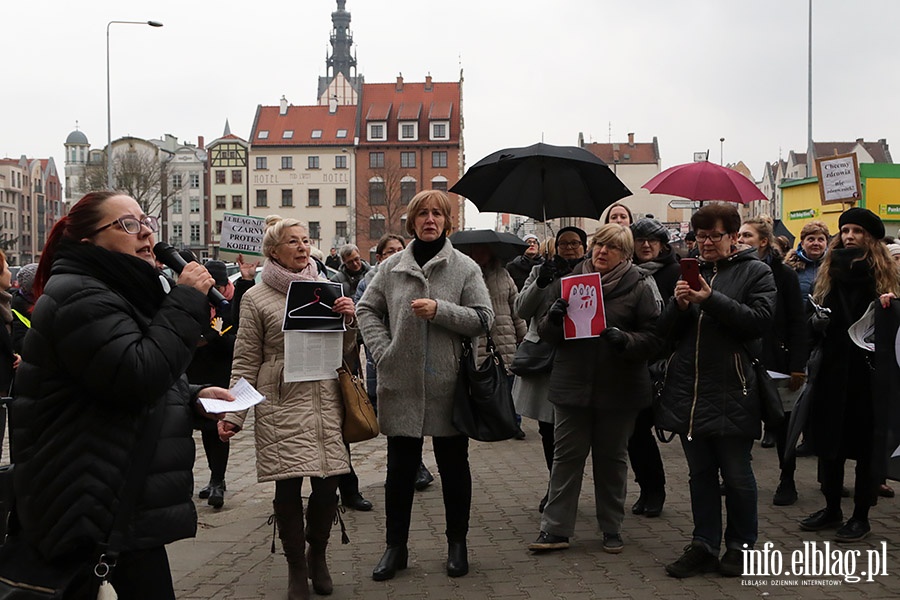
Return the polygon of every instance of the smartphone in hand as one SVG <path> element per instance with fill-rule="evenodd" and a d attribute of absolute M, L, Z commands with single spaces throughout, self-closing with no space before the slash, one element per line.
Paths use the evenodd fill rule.
<path fill-rule="evenodd" d="M 699 263 L 696 258 L 682 258 L 680 262 L 682 279 L 688 283 L 690 288 L 695 291 L 699 291 L 701 288 L 700 278 Z"/>

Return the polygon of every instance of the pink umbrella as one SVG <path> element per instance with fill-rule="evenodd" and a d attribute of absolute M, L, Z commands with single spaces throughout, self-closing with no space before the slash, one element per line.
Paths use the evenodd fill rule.
<path fill-rule="evenodd" d="M 672 195 L 698 201 L 718 200 L 746 204 L 755 200 L 768 200 L 765 194 L 748 178 L 735 170 L 717 165 L 706 161 L 674 166 L 659 173 L 642 186 L 652 193 Z"/>

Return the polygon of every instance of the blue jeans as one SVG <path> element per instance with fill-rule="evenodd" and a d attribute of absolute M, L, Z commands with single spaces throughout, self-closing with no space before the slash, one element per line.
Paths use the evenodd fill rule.
<path fill-rule="evenodd" d="M 725 502 L 727 517 L 727 524 L 724 535 L 726 549 L 741 549 L 745 543 L 751 549 L 757 540 L 758 529 L 757 508 L 757 487 L 751 463 L 751 451 L 754 439 L 739 437 L 719 437 L 695 438 L 689 442 L 683 434 L 681 440 L 689 468 L 691 504 L 694 523 L 693 540 L 702 543 L 713 554 L 718 555 L 722 537 L 722 516 L 719 476 L 720 471 L 725 485 Z"/>

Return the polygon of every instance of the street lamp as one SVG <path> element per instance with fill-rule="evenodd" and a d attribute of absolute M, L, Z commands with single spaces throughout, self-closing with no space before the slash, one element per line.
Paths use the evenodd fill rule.
<path fill-rule="evenodd" d="M 108 137 L 108 143 L 106 155 L 107 165 L 107 185 L 109 189 L 113 189 L 112 149 L 111 144 L 111 114 L 110 91 L 110 63 L 109 38 L 110 26 L 113 24 L 125 24 L 148 25 L 152 27 L 162 27 L 163 23 L 156 21 L 126 21 L 114 20 L 107 23 L 106 32 L 106 56 L 107 78 L 107 115 Z"/>
<path fill-rule="evenodd" d="M 724 144 L 725 138 L 721 136 L 720 141 L 720 166 L 724 166 L 723 158 L 724 152 Z"/>

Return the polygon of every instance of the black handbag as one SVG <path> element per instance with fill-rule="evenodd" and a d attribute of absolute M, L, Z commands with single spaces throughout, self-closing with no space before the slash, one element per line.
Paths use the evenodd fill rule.
<path fill-rule="evenodd" d="M 535 375 L 549 373 L 552 369 L 553 363 L 555 356 L 555 346 L 543 341 L 535 342 L 526 339 L 521 342 L 517 348 L 510 366 L 510 371 L 515 374 L 521 376 Z"/>
<path fill-rule="evenodd" d="M 455 391 L 452 420 L 454 427 L 469 438 L 484 442 L 508 440 L 514 437 L 519 430 L 509 383 L 509 378 L 502 358 L 496 347 L 487 327 L 487 320 L 479 310 L 479 314 L 486 337 L 487 355 L 480 365 L 476 365 L 472 341 L 468 338 L 463 338 L 462 344 L 463 348 Z"/>
<path fill-rule="evenodd" d="M 97 551 L 52 561 L 45 560 L 12 526 L 5 541 L 0 547 L 0 600 L 53 600 L 65 598 L 96 598 L 101 586 L 109 586 L 108 579 L 124 546 L 126 531 L 147 474 L 163 422 L 164 407 L 160 406 L 148 413 L 146 426 L 138 441 L 131 466 L 121 489 L 118 506 L 110 533 L 105 544 L 101 544 Z M 0 488 L 12 484 L 13 464 L 0 473 Z M 11 525 L 15 525 L 14 505 Z"/>
<path fill-rule="evenodd" d="M 761 418 L 766 427 L 774 431 L 783 425 L 785 416 L 781 396 L 775 383 L 760 360 L 751 353 L 745 344 L 745 350 L 750 358 L 756 377 L 757 389 L 761 410 Z"/>

